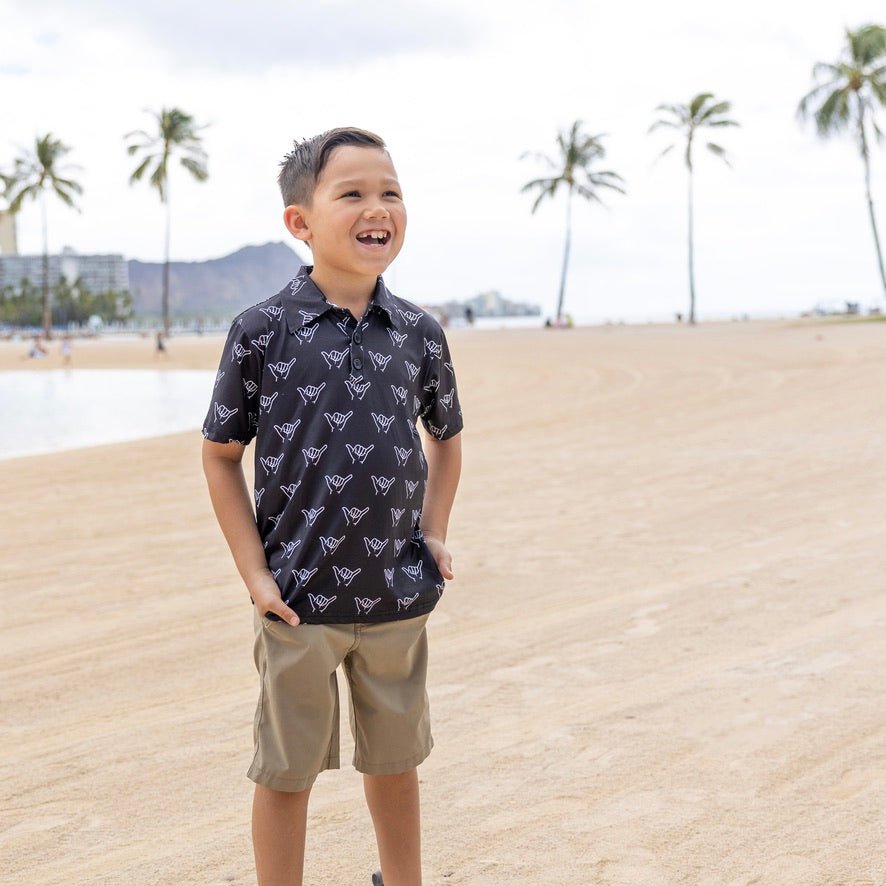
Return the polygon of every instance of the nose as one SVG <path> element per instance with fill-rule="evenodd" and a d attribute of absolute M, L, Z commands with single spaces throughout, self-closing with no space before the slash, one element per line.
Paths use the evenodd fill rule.
<path fill-rule="evenodd" d="M 364 218 L 369 219 L 385 219 L 389 217 L 389 211 L 383 204 L 379 203 L 378 204 L 369 206 L 364 212 Z"/>

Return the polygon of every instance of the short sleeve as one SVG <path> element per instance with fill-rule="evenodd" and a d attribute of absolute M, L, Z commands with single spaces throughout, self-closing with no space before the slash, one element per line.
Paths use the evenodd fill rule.
<path fill-rule="evenodd" d="M 224 443 L 235 442 L 247 445 L 255 435 L 257 428 L 261 385 L 262 355 L 251 341 L 251 337 L 239 318 L 233 323 L 224 346 L 214 386 L 211 403 L 203 425 L 203 436 L 213 442 Z"/>
<path fill-rule="evenodd" d="M 446 339 L 442 329 L 438 327 L 424 337 L 423 382 L 420 396 L 422 403 L 420 417 L 425 428 L 430 435 L 439 440 L 445 440 L 459 433 L 463 427 L 463 418 L 458 396 L 455 372 Z"/>

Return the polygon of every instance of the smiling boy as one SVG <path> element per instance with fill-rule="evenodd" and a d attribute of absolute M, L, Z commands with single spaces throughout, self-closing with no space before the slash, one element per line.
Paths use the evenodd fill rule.
<path fill-rule="evenodd" d="M 421 883 L 419 791 L 416 767 L 432 749 L 425 678 L 427 665 L 426 620 L 453 574 L 445 537 L 461 466 L 461 412 L 448 346 L 439 324 L 418 307 L 391 294 L 380 276 L 401 251 L 407 214 L 396 172 L 382 139 L 364 130 L 342 127 L 296 144 L 284 160 L 279 177 L 287 229 L 310 248 L 313 261 L 276 295 L 238 315 L 227 337 L 204 430 L 203 462 L 214 510 L 255 608 L 255 661 L 262 682 L 254 726 L 255 754 L 248 775 L 254 781 L 253 842 L 260 886 L 302 883 L 308 798 L 318 772 L 339 766 L 336 668 L 341 664 L 348 683 L 356 768 L 362 772 L 386 886 L 416 886 Z M 255 437 L 254 513 L 241 466 L 245 446 Z M 427 432 L 424 448 L 416 425 L 419 418 Z"/>

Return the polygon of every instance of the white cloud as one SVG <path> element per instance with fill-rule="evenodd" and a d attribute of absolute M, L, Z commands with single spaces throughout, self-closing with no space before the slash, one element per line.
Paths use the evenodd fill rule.
<path fill-rule="evenodd" d="M 154 0 L 148 3 L 121 2 L 117 0 L 82 0 L 74 5 L 62 0 L 12 0 L 29 21 L 41 21 L 43 29 L 34 36 L 34 42 L 53 45 L 64 41 L 69 33 L 99 32 L 113 36 L 115 40 L 150 46 L 162 55 L 167 64 L 178 70 L 197 69 L 204 73 L 266 71 L 282 64 L 327 66 L 358 63 L 376 57 L 445 47 L 449 49 L 468 45 L 472 38 L 466 23 L 443 6 L 431 6 L 396 0 L 382 4 L 329 0 L 300 5 L 287 0 L 218 0 L 214 3 L 182 3 L 177 0 Z"/>

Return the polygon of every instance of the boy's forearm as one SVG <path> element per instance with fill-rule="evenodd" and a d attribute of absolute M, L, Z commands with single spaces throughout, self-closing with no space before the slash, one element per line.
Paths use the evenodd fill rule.
<path fill-rule="evenodd" d="M 204 449 L 203 464 L 212 503 L 218 522 L 230 549 L 237 568 L 250 592 L 257 581 L 269 574 L 266 557 L 257 528 L 249 494 L 241 462 L 211 454 Z"/>
<path fill-rule="evenodd" d="M 446 540 L 449 518 L 459 481 L 461 469 L 461 433 L 441 442 L 429 437 L 425 450 L 428 467 L 428 475 L 422 514 L 421 527 L 426 537 L 438 539 L 442 542 Z"/>

